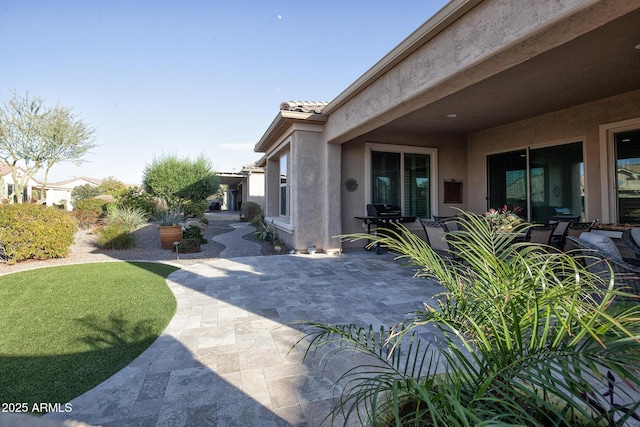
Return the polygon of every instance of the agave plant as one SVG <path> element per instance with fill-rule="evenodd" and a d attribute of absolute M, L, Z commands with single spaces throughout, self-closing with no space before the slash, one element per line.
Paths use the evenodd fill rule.
<path fill-rule="evenodd" d="M 306 346 L 306 356 L 313 354 L 320 357 L 321 363 L 330 363 L 336 353 L 353 351 L 365 354 L 369 361 L 345 372 L 340 379 L 342 390 L 340 399 L 332 414 L 344 416 L 345 423 L 356 417 L 361 424 L 408 426 L 467 426 L 490 425 L 563 426 L 595 425 L 617 426 L 640 421 L 637 389 L 640 385 L 640 311 L 636 304 L 619 305 L 616 300 L 622 292 L 615 290 L 612 276 L 591 274 L 574 256 L 541 245 L 516 242 L 516 237 L 531 225 L 517 224 L 511 233 L 500 232 L 482 217 L 462 212 L 458 231 L 447 236 L 459 260 L 440 257 L 421 239 L 402 226 L 377 235 L 357 234 L 342 236 L 349 240 L 372 239 L 371 244 L 383 245 L 417 268 L 416 275 L 439 281 L 445 290 L 411 315 L 410 320 L 380 331 L 349 325 L 331 325 L 303 322 L 306 334 L 296 345 Z M 438 345 L 423 341 L 415 332 L 419 325 L 431 325 L 439 331 Z"/>

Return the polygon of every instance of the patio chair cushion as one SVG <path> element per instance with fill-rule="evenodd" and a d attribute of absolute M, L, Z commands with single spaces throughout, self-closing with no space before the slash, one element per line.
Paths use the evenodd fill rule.
<path fill-rule="evenodd" d="M 579 236 L 579 240 L 586 242 L 598 248 L 607 258 L 612 259 L 619 261 L 623 261 L 621 254 L 617 246 L 612 239 L 606 236 L 596 233 L 590 232 L 584 232 Z"/>
<path fill-rule="evenodd" d="M 640 246 L 640 228 L 636 227 L 632 228 L 631 229 L 630 234 L 635 243 Z"/>

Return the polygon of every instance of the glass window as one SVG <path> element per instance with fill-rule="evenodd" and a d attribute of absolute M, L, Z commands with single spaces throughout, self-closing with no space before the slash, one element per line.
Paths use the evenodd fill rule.
<path fill-rule="evenodd" d="M 405 215 L 427 218 L 431 216 L 430 201 L 430 159 L 429 155 L 404 153 L 404 202 L 403 206 Z"/>
<path fill-rule="evenodd" d="M 287 154 L 283 154 L 280 158 L 280 192 L 279 196 L 280 208 L 280 216 L 288 216 L 288 201 L 287 194 L 288 190 L 287 175 Z"/>
<path fill-rule="evenodd" d="M 400 162 L 401 158 L 400 153 L 378 152 L 374 151 L 372 154 L 372 204 L 394 204 L 399 206 L 401 204 L 400 195 L 400 170 L 401 166 Z"/>
<path fill-rule="evenodd" d="M 640 129 L 628 132 L 616 133 L 614 138 L 615 144 L 616 160 L 617 184 L 618 223 L 640 223 Z"/>
<path fill-rule="evenodd" d="M 526 150 L 517 151 L 487 156 L 488 182 L 489 188 L 488 208 L 494 208 L 499 209 L 506 205 L 510 208 L 518 207 L 522 209 L 521 215 L 526 215 L 528 198 L 527 183 Z"/>
<path fill-rule="evenodd" d="M 531 220 L 535 222 L 544 222 L 549 216 L 562 215 L 568 215 L 584 217 L 584 190 L 583 186 L 584 178 L 582 144 L 580 142 L 530 150 L 529 159 L 530 166 Z"/>
<path fill-rule="evenodd" d="M 400 206 L 404 215 L 426 218 L 431 217 L 431 207 L 430 198 L 431 190 L 430 185 L 431 181 L 430 176 L 430 156 L 426 154 L 372 151 L 371 156 L 372 168 L 372 204 L 394 204 Z"/>

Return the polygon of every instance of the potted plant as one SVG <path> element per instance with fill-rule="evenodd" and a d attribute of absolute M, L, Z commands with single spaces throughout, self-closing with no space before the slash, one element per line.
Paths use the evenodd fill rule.
<path fill-rule="evenodd" d="M 160 241 L 163 249 L 173 249 L 175 242 L 180 242 L 183 237 L 183 231 L 182 227 L 179 223 L 180 216 L 174 212 L 166 210 L 158 213 L 156 217 L 160 224 Z"/>

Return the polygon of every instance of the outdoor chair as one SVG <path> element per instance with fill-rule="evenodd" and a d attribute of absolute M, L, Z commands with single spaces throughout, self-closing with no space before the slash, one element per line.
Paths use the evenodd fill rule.
<path fill-rule="evenodd" d="M 553 234 L 551 241 L 551 245 L 557 247 L 558 249 L 562 249 L 563 242 L 567 228 L 571 222 L 577 221 L 581 218 L 578 216 L 551 216 L 546 219 L 545 224 L 546 225 L 556 224 L 556 228 Z"/>
<path fill-rule="evenodd" d="M 572 236 L 567 236 L 567 240 L 575 248 L 572 252 L 577 253 L 589 270 L 593 273 L 603 275 L 604 279 L 608 280 L 610 271 L 613 272 L 615 285 L 625 292 L 640 296 L 640 267 L 632 264 L 623 259 L 618 248 L 610 237 L 590 232 L 586 232 L 581 234 L 579 238 Z"/>
<path fill-rule="evenodd" d="M 623 231 L 622 235 L 622 239 L 625 245 L 634 253 L 636 258 L 640 260 L 640 246 L 638 242 L 640 242 L 640 228 L 631 228 Z"/>
<path fill-rule="evenodd" d="M 591 232 L 597 220 L 589 222 L 570 222 L 567 227 L 562 238 L 560 248 L 565 251 L 566 241 L 566 237 L 570 236 L 578 238 L 584 232 Z"/>
<path fill-rule="evenodd" d="M 436 222 L 441 221 L 445 223 L 448 232 L 449 231 L 455 231 L 460 229 L 458 221 L 459 217 L 455 216 L 439 216 L 433 215 L 433 220 Z"/>
<path fill-rule="evenodd" d="M 421 225 L 425 233 L 426 241 L 433 250 L 438 254 L 444 257 L 452 259 L 458 259 L 448 242 L 447 235 L 449 231 L 446 220 L 438 221 L 430 221 L 419 219 Z"/>
<path fill-rule="evenodd" d="M 530 243 L 534 243 L 547 245 L 551 245 L 551 241 L 553 237 L 554 232 L 557 226 L 557 223 L 553 224 L 547 225 L 535 225 L 529 228 L 526 234 L 525 241 Z"/>

